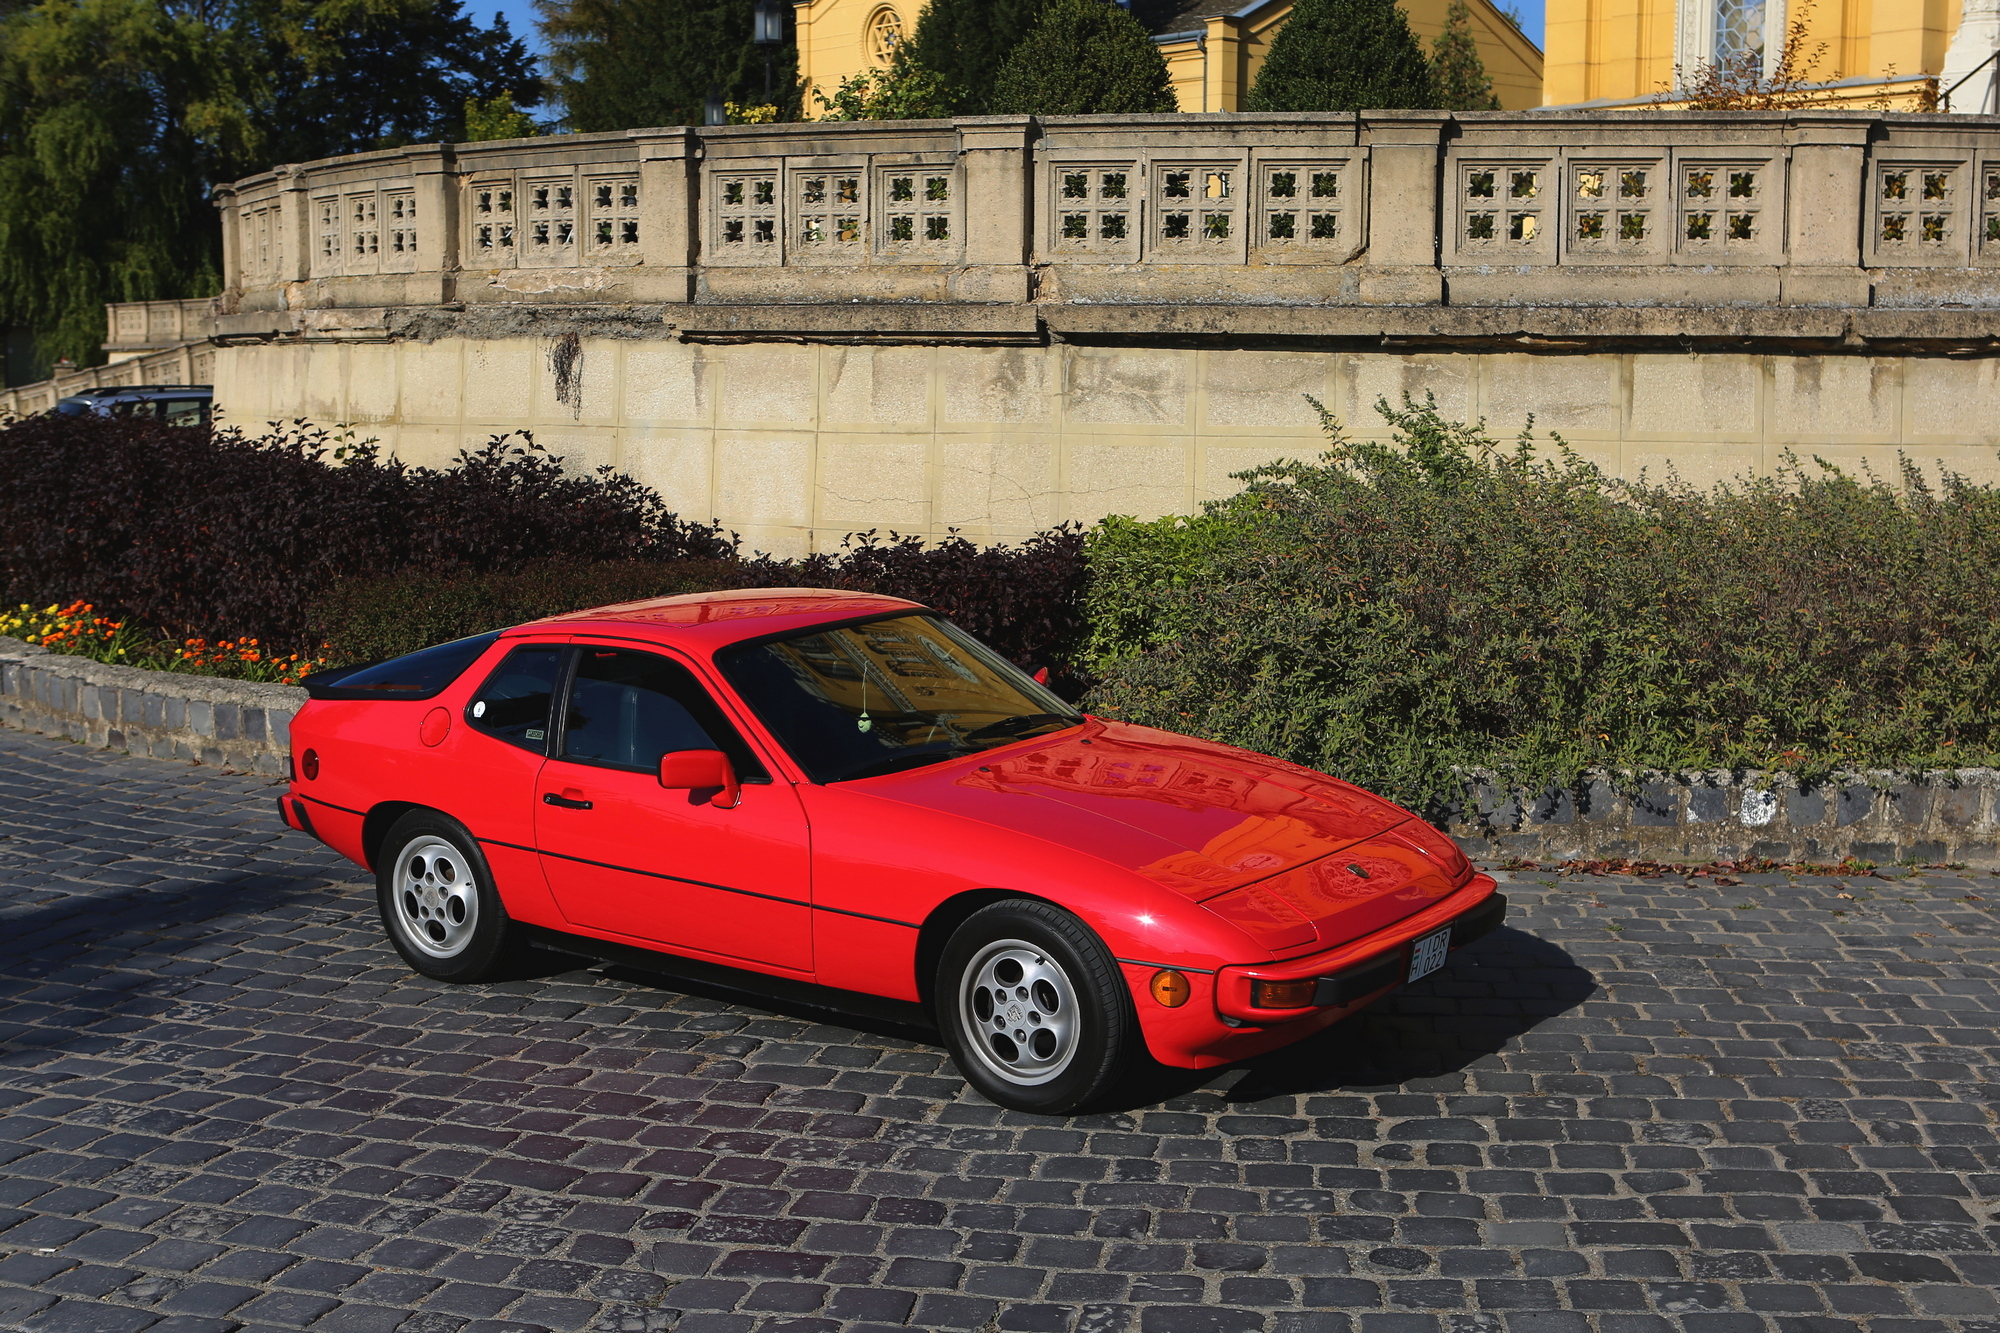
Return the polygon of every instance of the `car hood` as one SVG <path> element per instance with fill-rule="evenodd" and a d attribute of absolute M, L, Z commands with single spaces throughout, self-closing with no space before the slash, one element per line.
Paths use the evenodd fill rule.
<path fill-rule="evenodd" d="M 879 794 L 942 809 L 1092 854 L 1200 902 L 1291 870 L 1404 823 L 1410 814 L 1364 791 L 1311 770 L 1224 745 L 1128 724 L 1093 719 L 1085 726 L 1046 741 L 1014 746 L 958 764 L 941 765 L 880 780 Z"/>

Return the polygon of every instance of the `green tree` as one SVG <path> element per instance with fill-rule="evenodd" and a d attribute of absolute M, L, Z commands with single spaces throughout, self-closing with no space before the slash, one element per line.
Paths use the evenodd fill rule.
<path fill-rule="evenodd" d="M 1440 108 L 1455 111 L 1488 111 L 1502 109 L 1483 64 L 1471 28 L 1471 14 L 1465 0 L 1454 0 L 1448 10 L 1445 28 L 1434 42 L 1431 63 Z"/>
<path fill-rule="evenodd" d="M 1354 111 L 1370 109 L 1426 109 L 1440 106 L 1431 70 L 1401 10 L 1390 0 L 1300 0 L 1273 43 L 1246 103 L 1250 111 Z"/>
<path fill-rule="evenodd" d="M 900 50 L 887 70 L 868 71 L 846 77 L 830 97 L 816 87 L 812 96 L 822 113 L 815 118 L 822 121 L 900 120 L 940 118 L 952 115 L 950 93 L 939 76 L 913 62 Z"/>
<path fill-rule="evenodd" d="M 465 142 L 492 141 L 532 137 L 539 132 L 532 118 L 515 107 L 511 96 L 504 93 L 489 99 L 468 98 L 464 106 Z"/>
<path fill-rule="evenodd" d="M 997 72 L 1053 0 L 930 0 L 905 48 L 914 64 L 939 76 L 948 91 L 951 110 L 957 114 L 986 114 L 992 111 L 991 101 Z"/>
<path fill-rule="evenodd" d="M 752 43 L 754 0 L 536 0 L 541 30 L 549 43 L 553 90 L 566 109 L 566 124 L 578 132 L 703 123 L 710 88 L 742 106 L 776 102 L 781 120 L 801 118 L 796 46 L 791 40 L 769 51 L 772 97 L 766 98 L 766 50 Z"/>
<path fill-rule="evenodd" d="M 0 323 L 33 329 L 38 371 L 64 355 L 83 365 L 100 361 L 105 302 L 201 296 L 219 290 L 220 232 L 208 195 L 215 185 L 281 162 L 462 136 L 465 99 L 504 93 L 531 105 L 540 95 L 532 58 L 502 24 L 483 30 L 449 0 L 42 0 L 0 16 Z"/>
<path fill-rule="evenodd" d="M 1157 45 L 1128 11 L 1104 0 L 1055 0 L 999 70 L 991 98 L 991 110 L 1004 114 L 1165 113 L 1179 110 L 1167 67 Z"/>

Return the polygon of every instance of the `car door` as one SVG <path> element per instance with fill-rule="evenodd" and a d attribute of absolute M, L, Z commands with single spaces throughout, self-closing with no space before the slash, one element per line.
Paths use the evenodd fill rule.
<path fill-rule="evenodd" d="M 801 804 L 789 782 L 775 781 L 688 666 L 661 652 L 579 641 L 553 755 L 542 769 L 536 811 L 537 844 L 548 881 L 564 916 L 578 927 L 613 933 L 667 948 L 808 972 L 812 969 L 807 825 Z M 719 792 L 662 789 L 658 782 L 659 757 L 672 751 L 718 749 L 728 754 L 743 785 L 736 805 L 724 809 Z"/>

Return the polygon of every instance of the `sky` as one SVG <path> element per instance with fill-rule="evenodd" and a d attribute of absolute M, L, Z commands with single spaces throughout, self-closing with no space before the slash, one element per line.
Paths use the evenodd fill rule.
<path fill-rule="evenodd" d="M 475 0 L 467 5 L 467 11 L 478 17 L 489 20 L 494 13 L 504 14 L 515 33 L 527 41 L 531 49 L 539 53 L 546 51 L 535 25 L 535 13 L 531 0 Z M 1513 7 L 1523 20 L 1526 34 L 1539 45 L 1543 44 L 1545 0 L 1513 0 Z"/>

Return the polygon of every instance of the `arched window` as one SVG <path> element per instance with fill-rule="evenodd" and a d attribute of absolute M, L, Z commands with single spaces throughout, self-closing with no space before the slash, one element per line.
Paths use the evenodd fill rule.
<path fill-rule="evenodd" d="M 885 6 L 876 10 L 867 23 L 865 38 L 868 56 L 876 66 L 886 66 L 891 63 L 896 48 L 903 39 L 903 22 L 896 10 Z"/>

